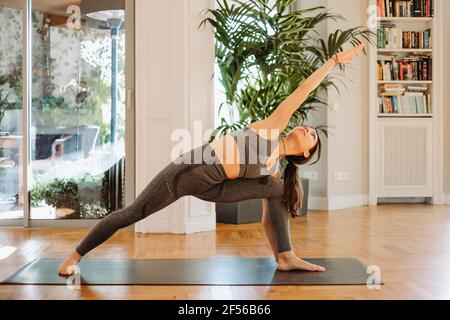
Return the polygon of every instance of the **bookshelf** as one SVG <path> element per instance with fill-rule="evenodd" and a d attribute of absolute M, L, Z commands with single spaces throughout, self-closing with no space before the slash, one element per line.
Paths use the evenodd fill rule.
<path fill-rule="evenodd" d="M 441 8 L 444 0 L 373 0 L 369 2 L 377 8 L 376 26 L 372 31 L 377 34 L 377 47 L 370 48 L 369 99 L 370 153 L 369 157 L 370 169 L 369 205 L 377 205 L 379 198 L 409 198 L 422 197 L 433 203 L 439 203 L 439 192 L 442 173 L 442 155 L 441 151 L 443 138 L 442 123 L 442 71 L 438 66 L 443 62 L 442 41 L 443 20 Z"/>

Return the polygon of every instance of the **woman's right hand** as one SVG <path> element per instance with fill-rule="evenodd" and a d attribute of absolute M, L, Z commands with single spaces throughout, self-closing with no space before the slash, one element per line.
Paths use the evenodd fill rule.
<path fill-rule="evenodd" d="M 336 64 L 347 64 L 352 62 L 364 48 L 363 44 L 358 45 L 358 46 L 344 52 L 338 53 L 334 55 L 333 56 L 334 61 L 335 59 Z"/>

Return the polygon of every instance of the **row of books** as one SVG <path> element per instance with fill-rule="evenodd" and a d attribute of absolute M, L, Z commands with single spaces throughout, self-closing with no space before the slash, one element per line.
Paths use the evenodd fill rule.
<path fill-rule="evenodd" d="M 404 87 L 400 84 L 385 84 L 379 87 L 380 90 L 378 94 L 379 106 L 379 113 L 384 114 L 432 114 L 431 105 L 431 95 L 426 87 L 418 86 L 410 86 Z"/>
<path fill-rule="evenodd" d="M 432 47 L 431 29 L 426 30 L 422 32 L 418 31 L 404 31 L 400 28 L 394 26 L 396 25 L 383 25 L 377 30 L 378 38 L 378 48 L 395 49 L 431 49 Z"/>
<path fill-rule="evenodd" d="M 399 59 L 396 55 L 379 55 L 377 59 L 378 69 L 378 81 L 432 81 L 432 58 L 428 56 L 413 55 Z"/>
<path fill-rule="evenodd" d="M 403 95 L 385 96 L 378 97 L 379 101 L 379 113 L 382 114 L 432 114 L 431 105 L 431 94 L 415 93 L 411 92 L 407 92 Z"/>
<path fill-rule="evenodd" d="M 404 1 L 400 0 L 378 0 L 378 13 L 380 17 L 434 17 L 434 0 L 408 0 Z"/>

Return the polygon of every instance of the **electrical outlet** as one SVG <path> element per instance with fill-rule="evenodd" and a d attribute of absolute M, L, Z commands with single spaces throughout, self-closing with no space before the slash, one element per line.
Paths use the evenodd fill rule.
<path fill-rule="evenodd" d="M 303 176 L 303 178 L 311 180 L 318 180 L 318 173 L 314 171 L 310 171 L 312 172 L 304 172 L 302 176 Z"/>
<path fill-rule="evenodd" d="M 350 174 L 349 172 L 344 172 L 343 175 L 343 180 L 345 181 L 349 181 L 351 179 Z"/>
<path fill-rule="evenodd" d="M 350 180 L 350 173 L 348 172 L 336 172 L 334 175 L 334 181 L 346 181 Z"/>

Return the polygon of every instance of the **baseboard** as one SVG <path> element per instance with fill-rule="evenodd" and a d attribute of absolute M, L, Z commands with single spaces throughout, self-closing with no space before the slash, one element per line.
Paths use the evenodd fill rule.
<path fill-rule="evenodd" d="M 96 219 L 94 220 L 31 220 L 29 224 L 30 229 L 31 228 L 66 228 L 70 229 L 75 228 L 90 228 L 94 227 L 97 223 L 101 221 L 100 219 Z"/>
<path fill-rule="evenodd" d="M 368 194 L 354 194 L 356 195 L 340 196 L 327 198 L 325 197 L 309 197 L 308 202 L 309 206 L 307 207 L 311 210 L 332 211 L 342 209 L 353 208 L 365 206 L 369 206 L 369 198 Z M 438 205 L 450 205 L 450 194 L 443 194 L 439 199 L 435 199 Z"/>
<path fill-rule="evenodd" d="M 21 219 L 10 219 L 8 220 L 0 220 L 0 227 L 19 227 L 23 228 L 23 220 Z"/>
<path fill-rule="evenodd" d="M 367 206 L 369 202 L 369 198 L 368 194 L 355 194 L 353 195 L 340 196 L 324 198 L 326 197 L 309 197 L 308 202 L 310 211 L 311 210 L 331 211 L 350 208 L 355 208 L 360 207 Z"/>
<path fill-rule="evenodd" d="M 311 210 L 328 211 L 328 205 L 327 198 L 323 197 L 311 197 L 311 195 L 308 199 L 308 209 Z"/>
<path fill-rule="evenodd" d="M 450 194 L 444 194 L 444 205 L 445 205 L 449 206 L 450 204 Z"/>
<path fill-rule="evenodd" d="M 380 197 L 382 198 L 378 198 L 378 204 L 425 204 L 430 203 L 434 199 L 435 201 L 435 198 L 423 197 Z"/>
<path fill-rule="evenodd" d="M 169 214 L 164 215 L 159 212 L 150 216 L 145 219 L 140 221 L 135 224 L 135 233 L 166 233 L 170 232 L 171 228 L 171 224 L 172 220 Z"/>
<path fill-rule="evenodd" d="M 185 226 L 185 234 L 190 234 L 194 233 L 203 232 L 215 231 L 216 229 L 216 224 L 215 219 L 212 221 L 202 221 L 195 223 L 190 223 Z"/>

